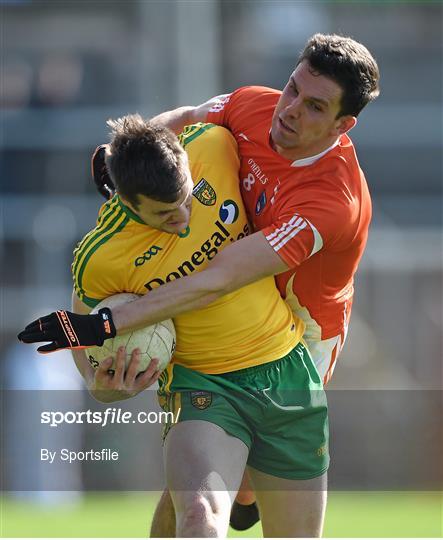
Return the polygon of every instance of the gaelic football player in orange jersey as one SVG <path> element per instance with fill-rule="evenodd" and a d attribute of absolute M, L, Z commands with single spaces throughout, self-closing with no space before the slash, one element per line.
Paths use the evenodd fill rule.
<path fill-rule="evenodd" d="M 202 302 L 207 295 L 223 294 L 255 279 L 263 270 L 275 274 L 280 292 L 294 312 L 306 322 L 305 340 L 325 384 L 330 380 L 339 354 L 345 341 L 352 307 L 354 276 L 365 247 L 371 215 L 371 201 L 365 178 L 360 168 L 353 144 L 347 133 L 356 123 L 359 112 L 379 94 L 379 74 L 376 62 L 366 47 L 350 38 L 317 34 L 308 41 L 283 91 L 260 87 L 243 87 L 232 93 L 216 97 L 197 107 L 185 107 L 158 115 L 157 121 L 179 132 L 185 124 L 197 121 L 209 121 L 229 128 L 237 140 L 241 159 L 240 180 L 242 195 L 249 217 L 257 233 L 226 250 L 197 279 L 192 277 L 170 285 L 170 291 L 162 290 L 162 304 L 154 307 L 159 314 L 151 318 L 149 299 L 133 307 L 132 313 L 115 314 L 114 321 L 123 328 L 139 321 L 152 322 L 163 316 L 170 316 L 189 302 Z M 246 525 L 257 519 L 253 493 L 239 493 L 238 501 L 245 503 Z M 242 507 L 234 505 L 233 518 L 242 529 Z"/>
<path fill-rule="evenodd" d="M 118 332 L 135 326 L 153 323 L 203 305 L 266 275 L 274 275 L 281 294 L 306 325 L 305 339 L 324 383 L 329 381 L 346 337 L 353 299 L 353 279 L 366 244 L 371 214 L 371 201 L 365 178 L 360 168 L 352 142 L 346 134 L 355 126 L 359 112 L 379 94 L 379 72 L 376 62 L 366 47 L 350 38 L 334 35 L 316 34 L 308 40 L 283 91 L 260 87 L 246 87 L 212 99 L 197 107 L 184 107 L 158 115 L 154 120 L 178 133 L 186 125 L 201 121 L 216 123 L 229 128 L 237 140 L 241 160 L 240 181 L 243 199 L 250 219 L 257 232 L 230 246 L 217 256 L 203 272 L 170 283 L 137 301 L 113 310 L 113 319 Z M 156 515 L 158 524 L 166 523 L 171 504 L 166 493 Z M 165 532 L 161 526 L 152 533 L 158 537 Z"/>

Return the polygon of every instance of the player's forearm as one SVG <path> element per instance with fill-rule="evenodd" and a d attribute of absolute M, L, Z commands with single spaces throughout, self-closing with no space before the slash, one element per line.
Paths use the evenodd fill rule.
<path fill-rule="evenodd" d="M 173 110 L 164 112 L 152 118 L 151 121 L 160 125 L 167 128 L 171 129 L 174 133 L 179 134 L 183 130 L 184 126 L 188 125 L 193 123 L 193 118 L 192 114 L 196 107 L 189 106 L 185 106 Z"/>
<path fill-rule="evenodd" d="M 113 321 L 118 333 L 123 333 L 132 329 L 147 326 L 166 319 L 173 318 L 183 313 L 201 308 L 211 303 L 228 292 L 223 276 L 214 271 L 207 270 L 202 273 L 180 279 L 166 284 L 150 292 L 138 300 L 117 307 L 112 310 Z"/>
<path fill-rule="evenodd" d="M 113 321 L 118 332 L 122 333 L 131 329 L 147 326 L 165 319 L 173 318 L 182 313 L 201 308 L 229 293 L 265 277 L 275 275 L 287 270 L 287 266 L 273 250 L 261 232 L 257 232 L 227 247 L 213 259 L 206 269 L 199 273 L 170 282 L 150 292 L 140 299 L 118 307 L 112 310 Z"/>

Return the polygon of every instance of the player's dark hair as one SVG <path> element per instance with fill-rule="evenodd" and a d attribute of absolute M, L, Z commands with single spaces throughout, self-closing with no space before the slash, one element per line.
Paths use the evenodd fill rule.
<path fill-rule="evenodd" d="M 169 129 L 161 127 L 143 119 L 139 114 L 125 116 L 116 120 L 108 120 L 107 124 L 111 129 L 111 141 L 105 159 L 106 165 L 111 178 L 117 187 L 117 191 L 137 209 L 140 203 L 138 195 L 143 195 L 160 202 L 171 203 L 177 201 L 181 189 L 186 179 L 187 157 L 176 136 Z"/>
<path fill-rule="evenodd" d="M 340 110 L 337 117 L 348 115 L 357 116 L 367 103 L 374 100 L 379 94 L 379 71 L 376 61 L 365 46 L 351 38 L 338 35 L 326 35 L 317 33 L 310 38 L 298 59 L 297 65 L 306 60 L 309 64 L 312 72 L 325 76 L 335 81 L 343 90 Z"/>

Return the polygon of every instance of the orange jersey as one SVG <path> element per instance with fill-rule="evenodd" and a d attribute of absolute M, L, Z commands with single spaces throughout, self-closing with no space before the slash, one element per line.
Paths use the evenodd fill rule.
<path fill-rule="evenodd" d="M 262 230 L 269 243 L 291 269 L 276 277 L 278 288 L 293 310 L 307 324 L 305 336 L 318 368 L 327 382 L 345 339 L 352 305 L 354 276 L 366 244 L 371 214 L 371 201 L 365 178 L 360 168 L 352 142 L 347 135 L 341 136 L 337 144 L 319 155 L 293 162 L 281 156 L 271 148 L 269 137 L 273 112 L 282 92 L 262 87 L 243 87 L 232 93 L 215 99 L 206 120 L 230 128 L 237 141 L 241 158 L 240 176 L 242 196 L 250 219 L 256 230 Z"/>

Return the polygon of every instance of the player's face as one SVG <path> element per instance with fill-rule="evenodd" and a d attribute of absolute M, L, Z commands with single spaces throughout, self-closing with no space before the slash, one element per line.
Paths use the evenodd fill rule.
<path fill-rule="evenodd" d="M 189 171 L 186 172 L 187 176 L 176 202 L 168 203 L 157 201 L 143 195 L 139 195 L 138 198 L 140 203 L 137 209 L 128 205 L 145 223 L 153 228 L 172 234 L 177 234 L 183 231 L 189 224 L 191 214 L 192 198 L 193 182 Z"/>
<path fill-rule="evenodd" d="M 308 62 L 302 61 L 292 74 L 277 104 L 273 115 L 271 131 L 271 140 L 276 151 L 284 157 L 294 160 L 312 156 L 321 152 L 333 144 L 337 137 L 355 125 L 356 120 L 351 116 L 342 116 L 336 119 L 341 105 L 342 89 L 336 82 L 329 78 L 312 72 Z"/>

